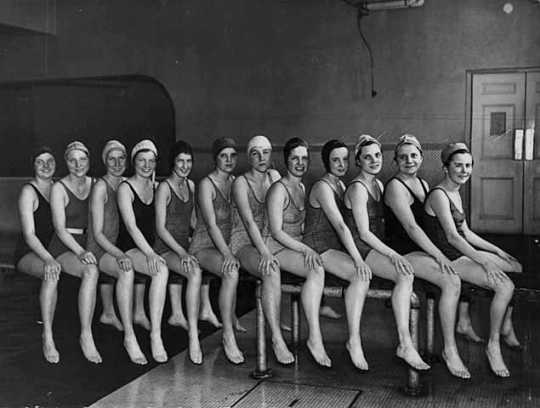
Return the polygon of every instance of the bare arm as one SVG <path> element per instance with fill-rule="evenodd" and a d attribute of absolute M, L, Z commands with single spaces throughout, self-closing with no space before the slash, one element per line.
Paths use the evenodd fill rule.
<path fill-rule="evenodd" d="M 309 199 L 312 204 L 318 204 L 326 216 L 338 235 L 343 245 L 353 260 L 355 265 L 357 275 L 365 280 L 371 279 L 371 270 L 364 261 L 356 246 L 351 232 L 347 226 L 337 205 L 334 192 L 326 182 L 318 181 L 312 188 Z"/>

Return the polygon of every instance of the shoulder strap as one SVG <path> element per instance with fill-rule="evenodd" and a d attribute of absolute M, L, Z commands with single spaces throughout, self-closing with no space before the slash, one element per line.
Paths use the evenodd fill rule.
<path fill-rule="evenodd" d="M 428 193 L 431 194 L 435 191 L 438 190 L 442 191 L 448 200 L 451 208 L 451 210 L 457 209 L 456 208 L 453 202 L 444 188 L 438 186 L 436 187 L 435 187 Z"/>
<path fill-rule="evenodd" d="M 428 195 L 428 191 L 425 185 L 425 181 L 421 178 L 419 177 L 420 182 L 425 195 L 426 196 Z"/>

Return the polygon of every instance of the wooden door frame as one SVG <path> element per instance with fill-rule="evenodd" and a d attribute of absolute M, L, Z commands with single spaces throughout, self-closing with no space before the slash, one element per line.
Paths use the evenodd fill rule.
<path fill-rule="evenodd" d="M 466 69 L 465 74 L 466 74 L 465 93 L 465 143 L 472 149 L 472 138 L 471 134 L 472 128 L 472 102 L 473 80 L 474 75 L 488 74 L 519 73 L 540 72 L 540 66 L 530 66 L 528 67 L 515 67 L 493 68 L 471 69 Z M 472 209 L 471 207 L 472 199 L 471 183 L 469 182 L 467 188 L 467 192 L 468 192 L 466 205 L 468 209 L 468 214 L 465 214 L 470 225 L 470 217 Z"/>

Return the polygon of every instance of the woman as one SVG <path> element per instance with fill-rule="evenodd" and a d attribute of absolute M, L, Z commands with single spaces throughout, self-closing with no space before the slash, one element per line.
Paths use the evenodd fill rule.
<path fill-rule="evenodd" d="M 501 325 L 503 338 L 511 344 L 519 344 L 515 335 L 508 306 L 513 294 L 514 285 L 504 272 L 521 272 L 521 266 L 512 256 L 475 234 L 468 228 L 459 191 L 461 187 L 469 180 L 473 165 L 473 158 L 467 146 L 463 143 L 452 143 L 442 150 L 441 156 L 445 177 L 428 195 L 425 201 L 423 226 L 427 235 L 435 245 L 450 261 L 453 268 L 464 281 L 488 288 L 495 292 L 491 305 L 490 314 L 491 323 L 489 340 L 486 349 L 486 354 L 492 371 L 499 377 L 508 377 L 510 373 L 503 360 L 500 348 Z"/>
<path fill-rule="evenodd" d="M 322 366 L 331 367 L 331 361 L 326 352 L 323 344 L 319 320 L 319 311 L 324 284 L 324 271 L 320 255 L 302 241 L 305 216 L 305 190 L 301 180 L 307 171 L 309 163 L 308 146 L 306 142 L 299 138 L 292 138 L 284 145 L 284 159 L 287 170 L 286 176 L 272 184 L 267 194 L 266 201 L 266 206 L 268 217 L 268 224 L 264 232 L 266 246 L 277 259 L 282 270 L 306 278 L 301 293 L 301 299 L 308 323 L 309 331 L 307 346 L 315 361 Z"/>
<path fill-rule="evenodd" d="M 117 202 L 117 192 L 119 184 L 124 180 L 122 176 L 126 168 L 126 149 L 121 143 L 115 140 L 111 140 L 104 146 L 102 157 L 107 173 L 95 183 L 90 196 L 89 226 L 87 247 L 97 259 L 99 270 L 116 280 L 116 297 L 124 332 L 124 346 L 132 362 L 142 365 L 148 363 L 141 350 L 133 329 L 132 317 L 133 297 L 134 273 L 131 261 L 127 254 L 116 246 L 119 229 L 119 216 Z"/>
<path fill-rule="evenodd" d="M 294 362 L 294 357 L 287 347 L 282 335 L 279 323 L 281 295 L 281 284 L 279 262 L 264 243 L 262 232 L 266 222 L 265 199 L 266 193 L 272 183 L 278 180 L 280 176 L 276 170 L 270 169 L 272 148 L 270 141 L 265 136 L 257 135 L 248 140 L 247 151 L 249 170 L 234 181 L 232 188 L 234 204 L 232 215 L 231 250 L 245 270 L 262 280 L 262 295 L 263 309 L 272 333 L 272 346 L 277 360 L 282 364 L 290 364 Z"/>
<path fill-rule="evenodd" d="M 396 351 L 396 355 L 401 358 L 412 367 L 418 370 L 426 370 L 430 368 L 422 359 L 413 345 L 409 329 L 409 322 L 410 300 L 413 288 L 414 271 L 408 259 L 383 243 L 384 229 L 383 206 L 382 197 L 384 185 L 375 177 L 382 169 L 382 154 L 379 141 L 368 135 L 361 135 L 355 146 L 355 162 L 360 171 L 357 175 L 349 184 L 344 195 L 345 215 L 346 222 L 353 235 L 357 248 L 374 275 L 396 282 L 392 294 L 392 302 L 399 338 L 399 344 Z"/>
<path fill-rule="evenodd" d="M 40 292 L 40 305 L 43 324 L 42 339 L 42 350 L 46 361 L 53 364 L 59 362 L 60 357 L 53 338 L 52 327 L 56 305 L 57 295 L 57 285 L 61 269 L 60 265 L 47 249 L 49 243 L 53 235 L 54 229 L 50 215 L 50 196 L 56 165 L 52 151 L 47 147 L 40 147 L 32 156 L 32 162 L 34 170 L 34 179 L 23 185 L 18 201 L 19 217 L 21 224 L 21 234 L 16 247 L 14 264 L 17 270 L 38 278 L 42 280 Z"/>
<path fill-rule="evenodd" d="M 423 217 L 423 205 L 429 189 L 427 182 L 417 176 L 423 160 L 423 150 L 416 137 L 412 135 L 405 134 L 399 139 L 394 152 L 394 160 L 398 167 L 396 175 L 387 182 L 385 189 L 384 196 L 386 224 L 386 234 L 388 238 L 388 245 L 401 255 L 406 256 L 413 267 L 415 276 L 422 278 L 438 286 L 441 290 L 439 309 L 444 345 L 442 356 L 451 374 L 460 378 L 466 379 L 470 378 L 470 374 L 460 358 L 457 348 L 454 332 L 457 306 L 460 290 L 460 280 L 450 261 L 431 241 L 418 224 Z"/>
<path fill-rule="evenodd" d="M 156 231 L 158 236 L 154 245 L 154 250 L 166 261 L 168 268 L 176 274 L 185 277 L 188 282 L 186 293 L 187 317 L 189 341 L 189 357 L 194 364 L 202 364 L 202 355 L 198 335 L 199 296 L 201 286 L 201 279 L 202 273 L 196 258 L 188 253 L 190 233 L 193 218 L 194 202 L 194 183 L 188 177 L 192 169 L 193 155 L 191 146 L 183 141 L 177 141 L 171 149 L 169 156 L 169 164 L 171 172 L 168 178 L 159 184 L 156 194 L 155 206 L 156 212 Z M 174 288 L 180 282 L 172 280 L 169 286 L 171 303 L 173 314 L 169 322 L 174 322 L 175 313 L 178 309 L 183 317 L 180 293 Z"/>
<path fill-rule="evenodd" d="M 215 164 L 214 170 L 200 181 L 198 192 L 197 222 L 190 247 L 188 252 L 195 256 L 203 269 L 220 277 L 222 281 L 219 293 L 219 305 L 223 325 L 222 342 L 227 359 L 234 364 L 240 364 L 244 362 L 244 356 L 238 347 L 234 331 L 234 308 L 239 275 L 239 263 L 229 247 L 231 231 L 231 186 L 234 179 L 233 172 L 236 166 L 237 160 L 236 144 L 231 138 L 221 138 L 214 141 L 212 148 L 212 153 Z"/>
<path fill-rule="evenodd" d="M 95 307 L 96 291 L 98 275 L 97 261 L 93 253 L 85 249 L 87 239 L 86 234 L 88 222 L 88 204 L 93 181 L 87 174 L 89 167 L 89 152 L 85 145 L 77 140 L 68 144 L 64 154 L 69 174 L 61 179 L 52 186 L 50 200 L 52 217 L 55 233 L 49 245 L 49 253 L 55 258 L 65 272 L 81 279 L 78 300 L 81 329 L 80 343 L 83 354 L 92 363 L 101 363 L 102 359 L 94 343 L 91 326 Z"/>
<path fill-rule="evenodd" d="M 346 345 L 353 363 L 359 370 L 368 370 L 368 365 L 362 349 L 360 333 L 360 320 L 371 277 L 371 271 L 356 247 L 353 237 L 343 218 L 343 195 L 345 191 L 345 186 L 341 179 L 347 173 L 349 152 L 345 144 L 337 140 L 331 140 L 323 146 L 321 154 L 326 173 L 323 177 L 314 183 L 308 197 L 306 219 L 304 233 L 304 243 L 319 254 L 324 270 L 350 283 L 345 292 L 345 303 L 349 332 L 349 338 Z"/>
<path fill-rule="evenodd" d="M 165 260 L 154 251 L 153 246 L 155 238 L 154 181 L 154 175 L 157 157 L 157 149 L 151 140 L 143 140 L 135 145 L 131 152 L 131 161 L 134 171 L 134 175 L 119 184 L 117 196 L 119 209 L 121 217 L 117 242 L 117 247 L 129 257 L 134 269 L 138 272 L 150 276 L 151 280 L 149 292 L 150 326 L 150 335 L 152 355 L 155 361 L 162 363 L 167 361 L 168 357 L 163 345 L 161 334 L 161 322 L 165 300 L 168 271 Z"/>

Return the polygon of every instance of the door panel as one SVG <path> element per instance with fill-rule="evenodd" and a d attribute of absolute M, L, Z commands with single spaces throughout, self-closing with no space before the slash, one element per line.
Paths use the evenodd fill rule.
<path fill-rule="evenodd" d="M 525 73 L 510 73 L 508 74 L 486 74 L 473 76 L 471 134 L 471 149 L 476 162 L 471 181 L 471 224 L 474 231 L 485 232 L 514 233 L 522 231 L 523 209 L 523 162 L 514 159 L 514 130 L 524 128 L 525 94 Z"/>
<path fill-rule="evenodd" d="M 540 134 L 540 130 L 538 126 L 540 122 L 540 72 L 529 72 L 527 76 L 526 124 L 526 128 L 530 134 L 532 141 L 532 158 L 528 159 L 524 154 L 525 161 L 524 176 L 525 183 L 523 203 L 524 205 L 524 232 L 528 234 L 540 234 Z"/>

